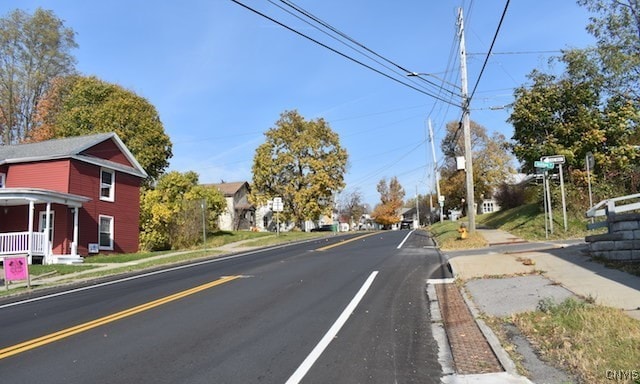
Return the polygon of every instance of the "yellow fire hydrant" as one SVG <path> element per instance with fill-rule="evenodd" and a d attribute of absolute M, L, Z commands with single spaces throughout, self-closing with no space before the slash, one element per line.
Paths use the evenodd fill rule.
<path fill-rule="evenodd" d="M 467 238 L 468 234 L 466 226 L 464 223 L 461 223 L 461 224 L 457 231 L 460 233 L 460 239 L 464 240 L 465 239 Z"/>

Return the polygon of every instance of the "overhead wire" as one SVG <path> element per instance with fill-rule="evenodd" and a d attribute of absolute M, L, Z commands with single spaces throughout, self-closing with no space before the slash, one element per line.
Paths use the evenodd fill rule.
<path fill-rule="evenodd" d="M 503 22 L 505 18 L 508 7 L 510 3 L 510 0 L 507 0 L 504 8 L 499 22 L 495 32 L 490 46 L 484 61 L 477 79 L 474 86 L 473 90 L 470 95 L 467 99 L 467 103 L 466 107 L 468 107 L 477 89 L 492 52 L 494 46 L 501 28 Z"/>
<path fill-rule="evenodd" d="M 278 4 L 273 0 L 266 0 L 270 3 L 287 13 L 324 34 L 332 39 L 362 55 L 399 76 L 403 77 L 410 73 L 407 69 L 397 64 L 363 45 L 337 29 L 290 1 L 279 0 L 294 10 L 294 11 L 289 10 Z M 426 79 L 421 79 L 431 86 L 439 90 L 440 86 L 433 82 Z M 303 18 L 294 12 L 298 12 L 306 17 L 319 24 L 319 26 Z M 403 73 L 398 72 L 397 69 L 390 68 L 388 64 L 399 69 L 403 71 Z M 321 26 L 338 35 L 336 36 L 321 28 Z M 434 92 L 434 91 L 424 87 L 425 91 Z M 388 63 L 386 64 L 375 58 L 376 57 Z M 338 36 L 348 40 L 347 41 L 341 40 Z M 418 83 L 410 80 L 414 84 L 418 85 Z M 349 42 L 354 44 L 355 46 L 349 44 Z M 366 51 L 364 53 L 362 49 Z"/>
<path fill-rule="evenodd" d="M 260 11 L 245 4 L 238 0 L 231 0 L 231 1 L 256 14 L 290 31 L 300 36 L 353 62 L 381 75 L 404 86 L 443 102 L 450 103 L 450 101 L 441 97 L 440 97 L 433 93 L 417 87 L 411 84 L 385 73 L 378 69 L 340 51 L 326 44 L 291 27 Z M 455 103 L 455 106 L 460 107 L 462 106 Z"/>
<path fill-rule="evenodd" d="M 498 26 L 480 72 L 470 95 L 460 102 L 454 102 L 452 97 L 463 96 L 446 87 L 447 81 L 442 78 L 440 84 L 423 77 L 417 77 L 423 82 L 432 87 L 436 90 L 429 90 L 418 85 L 414 82 L 410 83 L 399 79 L 318 40 L 260 11 L 249 6 L 238 0 L 230 0 L 238 5 L 302 37 L 340 56 L 391 80 L 432 98 L 444 104 L 435 103 L 427 115 L 431 117 L 436 109 L 436 104 L 439 106 L 439 116 L 445 107 L 447 111 L 451 106 L 460 108 L 469 107 L 471 101 L 476 92 L 499 32 L 509 4 L 509 0 L 507 1 Z M 289 0 L 279 0 L 286 6 L 294 11 L 289 11 L 269 0 L 268 1 L 272 4 L 363 56 L 399 76 L 405 76 L 413 72 L 391 60 L 370 49 L 336 28 Z M 356 184 L 360 184 L 366 180 L 396 164 L 418 148 L 427 141 L 426 137 L 420 144 L 409 151 L 394 162 L 357 181 Z M 455 64 L 455 52 L 457 40 L 454 35 L 452 47 L 446 73 L 456 73 L 448 67 Z M 379 62 L 381 60 L 405 73 L 399 73 L 386 64 Z M 438 133 L 445 124 L 436 122 Z M 473 0 L 469 4 L 468 14 L 471 14 Z M 308 21 L 293 12 L 297 12 L 313 22 Z M 457 129 L 453 140 L 455 140 L 460 128 Z M 439 168 L 438 163 L 433 166 Z M 330 33 L 321 28 L 326 28 Z M 448 94 L 443 97 L 443 92 Z M 380 59 L 375 59 L 372 55 Z"/>
<path fill-rule="evenodd" d="M 339 30 L 303 8 L 297 5 L 290 0 L 279 0 L 283 3 L 333 32 L 338 35 L 354 44 L 390 64 L 403 72 L 403 75 L 407 75 L 413 73 L 413 72 L 401 65 L 383 56 L 362 44 L 343 32 Z M 424 78 L 420 78 L 425 82 L 440 89 L 445 89 L 436 83 Z"/>
<path fill-rule="evenodd" d="M 463 115 L 465 114 L 464 110 L 470 108 L 471 101 L 476 92 L 485 69 L 500 31 L 503 22 L 511 0 L 507 0 L 494 35 L 491 43 L 478 76 L 475 82 L 472 92 L 468 95 L 466 97 L 463 108 Z M 459 133 L 462 129 L 462 123 L 463 117 L 461 117 L 458 122 L 458 127 L 454 135 L 453 142 L 455 142 Z M 473 0 L 470 2 L 473 3 Z"/>

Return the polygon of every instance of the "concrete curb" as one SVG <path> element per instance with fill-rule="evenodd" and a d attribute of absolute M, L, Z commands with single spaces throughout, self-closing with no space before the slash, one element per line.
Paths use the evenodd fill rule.
<path fill-rule="evenodd" d="M 478 383 L 533 384 L 529 379 L 517 373 L 517 369 L 515 364 L 501 344 L 497 336 L 491 329 L 480 317 L 480 312 L 466 291 L 462 290 L 462 296 L 476 323 L 502 366 L 506 372 L 471 375 L 458 375 L 454 374 L 446 376 L 441 380 L 444 384 Z M 435 295 L 435 291 L 432 286 L 435 283 L 446 283 L 443 281 L 427 280 L 427 292 L 433 292 L 433 296 L 429 296 L 430 304 L 432 301 L 431 297 L 434 297 L 435 302 L 435 307 L 438 307 L 437 297 Z M 447 261 L 448 267 L 454 277 L 453 279 L 441 279 L 448 282 L 452 282 L 458 279 L 458 274 L 452 264 Z M 432 309 L 434 305 L 431 305 Z"/>

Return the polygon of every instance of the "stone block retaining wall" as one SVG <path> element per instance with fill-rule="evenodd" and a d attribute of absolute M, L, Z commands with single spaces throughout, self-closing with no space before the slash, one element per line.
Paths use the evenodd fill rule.
<path fill-rule="evenodd" d="M 640 214 L 635 213 L 627 214 L 614 214 L 610 213 L 607 217 L 608 233 L 588 236 L 584 239 L 588 244 L 588 249 L 591 256 L 598 257 L 614 260 L 640 260 Z"/>

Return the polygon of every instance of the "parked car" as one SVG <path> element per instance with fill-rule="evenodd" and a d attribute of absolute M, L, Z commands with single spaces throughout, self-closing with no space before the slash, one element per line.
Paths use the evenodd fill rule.
<path fill-rule="evenodd" d="M 315 228 L 311 229 L 311 232 L 319 232 L 326 231 L 330 232 L 333 231 L 334 226 L 332 225 L 322 225 L 322 226 Z"/>

